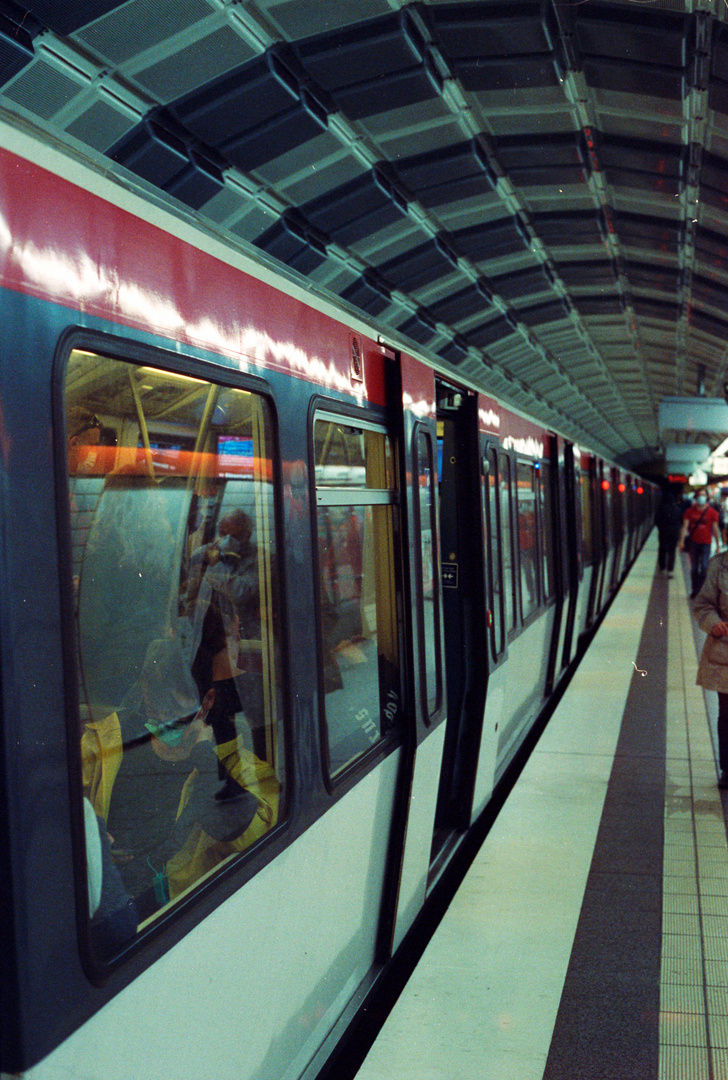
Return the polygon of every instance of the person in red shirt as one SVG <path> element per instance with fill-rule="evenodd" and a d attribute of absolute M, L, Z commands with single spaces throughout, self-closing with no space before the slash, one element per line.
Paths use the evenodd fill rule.
<path fill-rule="evenodd" d="M 691 561 L 691 599 L 696 597 L 705 579 L 713 538 L 721 549 L 721 539 L 718 526 L 719 514 L 709 503 L 706 489 L 699 489 L 695 501 L 684 513 L 679 545 L 681 551 L 686 550 L 686 539 L 689 539 L 689 553 Z"/>

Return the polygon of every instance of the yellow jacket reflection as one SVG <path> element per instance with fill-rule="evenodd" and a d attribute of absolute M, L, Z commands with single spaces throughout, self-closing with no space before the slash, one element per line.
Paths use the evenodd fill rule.
<path fill-rule="evenodd" d="M 174 899 L 230 856 L 245 850 L 276 824 L 279 809 L 280 783 L 272 767 L 249 751 L 240 749 L 236 740 L 213 747 L 226 775 L 230 777 L 256 800 L 257 806 L 253 819 L 241 834 L 231 839 L 219 840 L 207 834 L 199 823 L 193 823 L 183 845 L 166 862 L 170 899 Z M 87 723 L 81 745 L 84 794 L 88 797 L 97 814 L 108 822 L 115 781 L 123 760 L 124 751 L 120 721 L 115 711 L 100 721 Z M 199 777 L 198 769 L 192 766 L 182 785 L 176 815 L 177 822 L 188 805 Z M 151 737 L 152 745 L 159 741 Z M 153 747 L 159 752 L 160 744 Z"/>

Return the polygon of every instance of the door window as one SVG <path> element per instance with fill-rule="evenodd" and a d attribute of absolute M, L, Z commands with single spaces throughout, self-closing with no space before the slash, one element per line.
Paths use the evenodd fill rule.
<path fill-rule="evenodd" d="M 442 688 L 440 649 L 440 622 L 439 557 L 437 549 L 437 532 L 435 510 L 433 455 L 430 435 L 420 428 L 417 435 L 417 505 L 420 545 L 421 594 L 425 694 L 428 716 L 432 716 L 441 708 Z"/>
<path fill-rule="evenodd" d="M 380 742 L 399 722 L 401 711 L 397 575 L 399 528 L 391 441 L 382 427 L 319 414 L 314 423 L 314 451 L 316 483 L 321 654 L 324 729 L 330 776 L 336 776 Z"/>

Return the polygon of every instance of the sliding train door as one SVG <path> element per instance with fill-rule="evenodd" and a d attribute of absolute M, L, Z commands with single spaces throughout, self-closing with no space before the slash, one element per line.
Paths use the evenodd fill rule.
<path fill-rule="evenodd" d="M 478 431 L 478 397 L 437 382 L 437 400 L 442 594 L 443 602 L 443 650 L 447 690 L 446 703 L 447 715 L 432 848 L 432 880 L 445 863 L 460 831 L 470 824 L 484 712 L 488 662 L 485 592 L 485 558 L 482 516 L 480 453 Z"/>
<path fill-rule="evenodd" d="M 401 427 L 402 471 L 407 478 L 404 520 L 407 538 L 407 628 L 411 643 L 410 694 L 410 727 L 401 776 L 397 896 L 390 942 L 396 948 L 423 904 L 428 889 L 470 819 L 485 692 L 483 573 L 483 546 L 478 481 L 477 398 L 437 383 L 431 370 L 404 354 L 392 366 L 393 378 L 400 382 L 390 388 L 402 401 Z"/>

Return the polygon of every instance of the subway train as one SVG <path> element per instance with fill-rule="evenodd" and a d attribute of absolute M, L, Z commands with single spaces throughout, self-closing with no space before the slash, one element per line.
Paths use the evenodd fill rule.
<path fill-rule="evenodd" d="M 652 525 L 655 487 L 473 388 L 307 287 L 305 280 L 263 261 L 82 159 L 43 141 L 28 127 L 3 123 L 0 156 L 0 356 L 2 709 L 0 1071 L 35 1078 L 311 1078 L 320 1074 L 408 940 L 535 724 L 568 677 Z"/>

